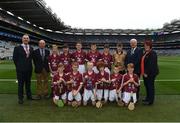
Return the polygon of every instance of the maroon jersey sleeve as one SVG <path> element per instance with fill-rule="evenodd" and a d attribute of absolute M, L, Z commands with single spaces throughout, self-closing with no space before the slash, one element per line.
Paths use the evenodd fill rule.
<path fill-rule="evenodd" d="M 56 72 L 58 68 L 58 64 L 60 63 L 59 55 L 58 55 L 55 57 L 54 58 L 51 54 L 51 56 L 49 56 L 48 62 L 49 62 L 51 69 L 53 72 Z"/>
<path fill-rule="evenodd" d="M 87 54 L 84 50 L 83 52 L 83 56 L 84 56 L 83 62 L 85 65 L 85 63 L 87 59 Z"/>
<path fill-rule="evenodd" d="M 52 80 L 53 82 L 57 82 L 58 80 L 58 74 L 57 74 L 55 75 L 54 75 Z"/>
<path fill-rule="evenodd" d="M 83 78 L 82 74 L 79 73 L 79 83 L 82 84 L 83 82 Z"/>
<path fill-rule="evenodd" d="M 111 81 L 109 89 L 112 90 L 116 88 L 116 86 L 115 81 Z M 111 80 L 116 79 L 113 74 L 111 74 L 110 79 Z"/>
<path fill-rule="evenodd" d="M 122 77 L 122 75 L 120 74 L 116 75 L 112 74 L 110 78 L 112 79 L 110 80 L 114 80 L 116 81 L 112 81 L 110 85 L 110 90 L 117 89 L 119 89 L 121 85 Z"/>
<path fill-rule="evenodd" d="M 85 64 L 86 57 L 86 53 L 83 51 L 79 52 L 75 51 L 73 54 L 72 60 L 78 62 L 81 66 L 81 64 Z"/>
<path fill-rule="evenodd" d="M 119 81 L 115 84 L 117 84 L 117 89 L 119 89 L 122 85 L 122 81 L 123 75 L 121 74 L 119 74 Z"/>
<path fill-rule="evenodd" d="M 101 59 L 106 65 L 106 67 L 111 68 L 112 62 L 112 55 L 110 53 L 107 55 L 106 56 L 103 52 L 101 55 Z"/>
<path fill-rule="evenodd" d="M 98 61 L 102 59 L 102 55 L 99 51 L 98 54 Z"/>
<path fill-rule="evenodd" d="M 57 82 L 60 78 L 61 77 L 57 74 L 56 74 L 53 79 L 52 88 L 54 97 L 56 94 L 56 96 L 60 96 L 66 92 L 67 90 L 66 84 L 64 82 L 60 83 L 57 83 Z M 65 79 L 66 79 L 64 74 L 62 78 L 66 81 Z"/>
<path fill-rule="evenodd" d="M 75 50 L 71 55 L 71 59 L 74 63 L 75 60 L 76 54 Z"/>
<path fill-rule="evenodd" d="M 79 72 L 75 75 L 74 76 L 71 72 L 70 79 L 74 80 L 73 81 L 73 83 L 71 85 L 73 90 L 77 90 L 79 88 L 80 84 L 82 84 L 83 81 L 82 74 L 80 74 Z"/>
<path fill-rule="evenodd" d="M 86 55 L 86 59 L 87 61 L 91 61 L 90 54 L 90 50 Z"/>
<path fill-rule="evenodd" d="M 109 89 L 110 85 L 109 83 L 103 83 L 104 85 L 104 89 Z M 109 73 L 105 72 L 104 77 L 106 80 L 109 80 Z"/>
<path fill-rule="evenodd" d="M 101 74 L 99 72 L 96 77 L 96 81 L 99 82 L 102 78 Z M 103 84 L 102 83 L 97 85 L 97 89 L 103 89 Z"/>
<path fill-rule="evenodd" d="M 131 82 L 129 83 L 123 87 L 123 88 L 125 92 L 129 92 L 130 93 L 131 92 L 136 93 L 137 91 L 137 86 L 133 83 Z M 123 83 L 127 82 L 130 78 L 127 74 L 123 77 Z M 133 75 L 134 80 L 137 81 L 138 84 L 138 78 L 134 76 Z"/>
<path fill-rule="evenodd" d="M 49 55 L 48 58 L 48 63 L 50 63 L 51 59 L 51 55 Z"/>
<path fill-rule="evenodd" d="M 106 78 L 104 79 L 109 80 L 109 74 L 106 72 L 104 72 L 104 75 L 101 75 L 99 72 L 97 75 L 97 81 L 99 81 L 103 78 Z M 109 83 L 107 83 L 103 82 L 103 83 L 97 85 L 97 89 L 109 89 Z"/>

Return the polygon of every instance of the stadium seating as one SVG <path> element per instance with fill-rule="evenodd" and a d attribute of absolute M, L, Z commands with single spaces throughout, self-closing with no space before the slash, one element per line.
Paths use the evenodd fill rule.
<path fill-rule="evenodd" d="M 31 45 L 36 48 L 37 48 L 37 44 L 39 40 L 43 39 L 45 40 L 47 44 L 47 48 L 49 48 L 51 44 L 56 44 L 61 48 L 64 43 L 70 44 L 69 45 L 71 50 L 72 48 L 72 51 L 75 47 L 75 43 L 78 41 L 82 41 L 84 50 L 85 49 L 89 49 L 90 43 L 95 43 L 98 45 L 98 49 L 102 50 L 104 44 L 109 44 L 112 51 L 116 48 L 116 44 L 121 42 L 124 46 L 124 49 L 127 50 L 130 48 L 129 44 L 129 40 L 133 38 L 137 38 L 139 47 L 143 47 L 143 44 L 144 40 L 153 40 L 153 46 L 156 51 L 161 55 L 179 55 L 180 53 L 180 32 L 174 33 L 170 33 L 166 34 L 161 32 L 160 33 L 156 33 L 143 35 L 133 35 L 129 34 L 123 35 L 117 34 L 119 35 L 112 35 L 110 34 L 113 30 L 103 30 L 99 29 L 95 30 L 85 29 L 87 30 L 79 29 L 69 29 L 58 31 L 48 31 L 40 28 L 34 25 L 30 24 L 25 21 L 18 19 L 15 15 L 11 15 L 6 12 L 8 11 L 2 10 L 0 12 L 0 41 L 1 39 L 0 46 L 0 58 L 2 59 L 6 58 L 7 59 L 11 59 L 14 46 L 21 43 L 21 39 L 22 35 L 26 33 L 29 34 L 31 41 Z M 90 31 L 101 33 L 97 35 L 93 33 L 89 34 L 91 35 L 86 35 L 82 32 L 87 32 Z M 133 30 L 119 30 L 120 31 L 128 33 L 128 32 L 132 34 Z M 102 31 L 106 31 L 110 33 L 106 35 L 100 32 Z M 152 30 L 144 30 L 145 33 L 146 32 L 148 33 Z M 83 33 L 81 34 L 75 34 L 76 30 L 77 32 L 81 32 Z M 75 32 L 73 34 L 72 32 L 68 34 L 68 31 L 73 31 Z M 137 34 L 138 30 L 134 30 L 135 34 L 136 32 Z M 163 27 L 164 30 L 166 30 L 166 27 Z M 114 30 L 114 32 L 117 32 L 118 30 Z M 140 32 L 142 32 L 143 30 L 139 30 Z"/>

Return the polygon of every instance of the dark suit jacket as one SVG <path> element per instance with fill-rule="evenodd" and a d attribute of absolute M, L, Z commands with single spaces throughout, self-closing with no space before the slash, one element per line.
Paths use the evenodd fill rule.
<path fill-rule="evenodd" d="M 158 75 L 159 74 L 159 70 L 157 60 L 157 56 L 156 52 L 152 50 L 149 54 L 147 54 L 144 60 L 144 73 L 151 77 L 151 76 L 154 77 Z"/>
<path fill-rule="evenodd" d="M 17 71 L 21 72 L 32 71 L 32 57 L 33 49 L 31 46 L 29 50 L 30 52 L 28 59 L 26 56 L 26 53 L 23 47 L 23 46 L 20 45 L 14 48 L 13 56 L 13 60 L 16 67 L 16 71 L 19 72 Z"/>
<path fill-rule="evenodd" d="M 139 76 L 140 74 L 140 68 L 141 58 L 143 54 L 143 50 L 142 49 L 137 47 L 134 52 L 134 54 L 131 54 L 131 50 L 132 49 L 128 50 L 125 60 L 125 65 L 127 68 L 127 64 L 132 63 L 134 64 L 135 68 L 134 69 L 134 73 L 138 74 Z"/>
<path fill-rule="evenodd" d="M 50 52 L 49 50 L 45 49 L 45 54 L 44 61 L 42 60 L 42 56 L 41 56 L 39 48 L 35 50 L 34 49 L 33 56 L 33 60 L 35 68 L 35 73 L 41 73 L 44 67 L 46 71 L 49 72 L 48 59 Z"/>

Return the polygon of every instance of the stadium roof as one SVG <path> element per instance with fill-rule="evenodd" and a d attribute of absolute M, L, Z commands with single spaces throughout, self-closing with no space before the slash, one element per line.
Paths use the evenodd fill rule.
<path fill-rule="evenodd" d="M 145 29 L 147 30 L 141 29 L 136 29 L 138 30 L 132 29 L 77 29 L 73 28 L 75 29 L 67 29 L 62 32 L 69 34 L 73 34 L 82 35 L 80 34 L 89 35 L 152 35 L 153 32 L 159 31 L 161 30 L 153 30 Z"/>
<path fill-rule="evenodd" d="M 46 6 L 46 3 L 42 0 L 1 0 L 0 3 L 0 7 L 5 10 L 10 12 L 13 15 L 18 16 L 18 18 L 26 21 L 29 23 L 31 23 L 40 27 L 51 30 L 62 30 L 67 28 L 62 21 L 58 18 L 56 14 L 52 13 L 52 10 Z"/>
<path fill-rule="evenodd" d="M 0 10 L 1 8 L 3 9 L 13 16 L 17 16 L 18 19 L 25 21 L 28 23 L 38 27 L 45 30 L 45 31 L 68 34 L 81 35 L 152 35 L 155 33 L 159 35 L 160 34 L 179 33 L 180 31 L 180 20 L 173 20 L 169 23 L 165 23 L 163 27 L 164 28 L 152 30 L 154 29 L 83 29 L 71 28 L 70 26 L 66 26 L 56 14 L 52 12 L 51 8 L 47 6 L 47 4 L 42 0 L 2 0 L 4 1 L 0 1 Z"/>
<path fill-rule="evenodd" d="M 180 19 L 177 20 L 176 18 L 175 20 L 173 20 L 169 23 L 165 23 L 163 27 L 163 31 L 165 32 L 174 33 L 179 33 L 180 31 Z"/>

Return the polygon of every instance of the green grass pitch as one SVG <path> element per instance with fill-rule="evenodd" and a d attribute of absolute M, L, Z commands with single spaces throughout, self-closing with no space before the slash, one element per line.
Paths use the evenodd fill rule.
<path fill-rule="evenodd" d="M 90 121 L 113 122 L 138 121 L 136 122 L 143 121 L 153 121 L 151 122 L 160 121 L 164 122 L 169 121 L 180 121 L 179 115 L 180 113 L 180 57 L 176 56 L 170 57 L 159 57 L 159 63 L 160 73 L 157 78 L 155 85 L 156 89 L 156 98 L 154 106 L 143 106 L 141 101 L 137 104 L 135 111 L 129 111 L 124 107 L 119 107 L 114 103 L 106 104 L 102 109 L 98 109 L 94 107 L 90 106 L 86 107 L 82 106 L 78 108 L 73 108 L 69 106 L 66 106 L 62 108 L 59 108 L 53 105 L 51 100 L 29 101 L 25 100 L 24 105 L 19 105 L 17 102 L 17 83 L 15 83 L 16 77 L 15 69 L 14 64 L 10 61 L 0 61 L 0 121 L 23 121 L 21 122 L 30 121 L 77 121 L 77 122 L 81 121 L 86 122 Z M 32 81 L 32 91 L 34 95 L 35 93 L 36 85 L 35 81 Z M 143 98 L 144 94 L 144 87 L 142 81 L 141 88 L 141 99 Z M 32 79 L 35 80 L 34 73 Z M 12 80 L 6 80 L 10 78 Z"/>

